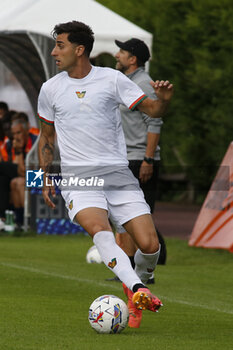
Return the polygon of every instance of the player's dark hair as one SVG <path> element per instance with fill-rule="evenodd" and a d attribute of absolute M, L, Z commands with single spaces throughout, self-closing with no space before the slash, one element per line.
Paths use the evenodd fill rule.
<path fill-rule="evenodd" d="M 68 40 L 72 43 L 74 43 L 80 45 L 84 45 L 86 55 L 89 57 L 93 47 L 94 41 L 94 34 L 91 28 L 87 25 L 81 22 L 77 21 L 73 21 L 65 23 L 57 24 L 52 32 L 52 35 L 55 40 L 57 36 L 64 33 L 68 33 Z"/>

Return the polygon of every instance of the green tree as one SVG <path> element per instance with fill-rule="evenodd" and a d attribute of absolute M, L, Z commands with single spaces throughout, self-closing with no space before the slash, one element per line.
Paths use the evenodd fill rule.
<path fill-rule="evenodd" d="M 163 163 L 166 171 L 172 171 L 172 165 L 177 165 L 177 152 L 187 167 L 188 175 L 194 185 L 196 193 L 200 191 L 206 192 L 211 184 L 212 180 L 233 136 L 233 124 L 232 120 L 233 104 L 233 87 L 232 83 L 233 71 L 233 4 L 232 0 L 169 0 L 144 0 L 137 2 L 130 0 L 98 0 L 104 5 L 145 29 L 153 34 L 153 59 L 150 66 L 150 74 L 155 79 L 169 79 L 175 85 L 175 93 L 168 114 L 164 119 L 164 125 L 161 138 Z"/>

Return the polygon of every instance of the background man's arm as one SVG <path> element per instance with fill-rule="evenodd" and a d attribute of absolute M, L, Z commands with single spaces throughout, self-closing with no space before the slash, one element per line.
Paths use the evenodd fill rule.
<path fill-rule="evenodd" d="M 154 154 L 156 150 L 159 141 L 160 135 L 160 134 L 149 132 L 147 134 L 147 144 L 145 156 L 148 158 L 154 158 Z M 139 174 L 139 178 L 142 183 L 146 183 L 152 176 L 153 174 L 153 163 L 151 164 L 149 164 L 145 161 L 143 161 L 140 168 Z"/>

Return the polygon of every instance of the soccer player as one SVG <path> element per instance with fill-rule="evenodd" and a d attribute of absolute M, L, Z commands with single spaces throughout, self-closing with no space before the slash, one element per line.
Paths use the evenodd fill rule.
<path fill-rule="evenodd" d="M 132 174 L 129 169 L 119 107 L 121 103 L 132 110 L 136 108 L 154 118 L 160 117 L 165 113 L 168 104 L 173 94 L 173 85 L 168 81 L 151 82 L 158 98 L 156 101 L 147 97 L 139 87 L 119 71 L 109 68 L 95 67 L 90 64 L 89 56 L 94 42 L 94 35 L 90 27 L 83 23 L 76 21 L 55 25 L 53 32 L 55 46 L 52 53 L 58 67 L 62 72 L 45 82 L 41 88 L 38 104 L 38 113 L 41 120 L 41 131 L 39 143 L 39 155 L 40 165 L 47 174 L 50 164 L 44 150 L 54 152 L 54 137 L 56 131 L 61 160 L 61 171 L 65 173 L 68 169 L 72 169 L 79 178 L 84 172 L 85 178 L 94 175 L 104 179 L 104 184 L 102 188 L 91 189 L 80 186 L 62 189 L 62 194 L 67 206 L 70 219 L 80 224 L 91 236 L 106 266 L 114 272 L 125 285 L 134 305 L 140 309 L 146 309 L 156 312 L 163 303 L 140 281 L 144 275 L 152 274 L 158 259 L 159 243 L 150 212 L 136 178 Z M 123 226 L 132 237 L 138 248 L 135 258 L 137 273 L 133 270 L 129 258 L 117 244 L 109 222 L 109 217 L 115 225 Z M 43 191 L 44 201 L 52 208 L 56 207 L 49 194 L 55 195 L 55 188 L 45 185 Z"/>

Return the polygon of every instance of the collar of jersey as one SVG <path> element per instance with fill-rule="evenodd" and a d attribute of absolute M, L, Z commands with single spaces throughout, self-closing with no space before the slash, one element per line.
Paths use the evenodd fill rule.
<path fill-rule="evenodd" d="M 90 71 L 85 77 L 80 79 L 76 78 L 69 77 L 68 73 L 66 73 L 69 80 L 78 82 L 80 83 L 88 81 L 93 76 L 95 71 L 95 67 L 93 66 L 91 66 L 91 70 Z"/>

